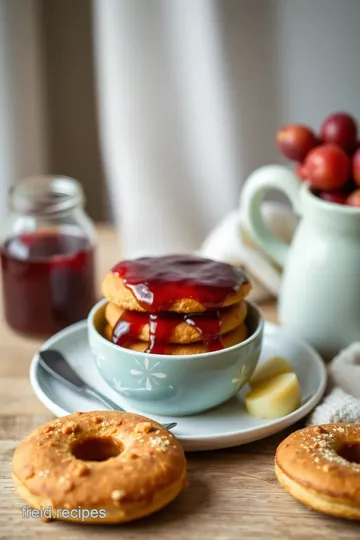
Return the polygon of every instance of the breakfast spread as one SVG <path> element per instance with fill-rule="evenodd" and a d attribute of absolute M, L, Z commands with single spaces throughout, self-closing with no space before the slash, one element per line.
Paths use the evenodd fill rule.
<path fill-rule="evenodd" d="M 104 331 L 105 337 L 120 346 L 137 351 L 158 354 L 187 355 L 219 350 L 242 342 L 247 336 L 247 328 L 245 322 L 247 307 L 244 299 L 250 290 L 249 280 L 240 269 L 227 264 L 189 255 L 170 255 L 172 256 L 152 257 L 122 261 L 111 270 L 105 277 L 102 288 L 103 293 L 109 302 L 105 311 L 106 325 Z"/>
<path fill-rule="evenodd" d="M 284 489 L 290 493 L 294 498 L 313 509 L 331 515 L 351 519 L 360 519 L 360 424 L 328 424 L 303 429 L 295 432 L 282 441 L 276 451 L 275 464 L 275 470 L 278 480 Z"/>
<path fill-rule="evenodd" d="M 277 148 L 287 158 L 297 163 L 296 172 L 300 180 L 308 181 L 315 194 L 323 200 L 338 204 L 352 206 L 360 206 L 360 150 L 357 135 L 358 130 L 356 121 L 351 115 L 342 112 L 330 114 L 321 125 L 319 134 L 315 134 L 309 127 L 301 124 L 295 124 L 287 125 L 280 129 L 277 135 Z"/>
<path fill-rule="evenodd" d="M 272 420 L 289 415 L 301 406 L 301 385 L 289 361 L 281 356 L 272 356 L 253 372 L 261 353 L 264 322 L 257 307 L 245 300 L 251 289 L 250 281 L 241 269 L 232 265 L 188 254 L 150 257 L 121 261 L 106 274 L 101 287 L 105 299 L 93 307 L 88 318 L 88 342 L 96 360 L 97 373 L 117 392 L 128 398 L 129 407 L 137 404 L 141 410 L 157 414 L 185 416 L 200 413 L 229 401 L 247 382 L 250 388 L 244 400 L 246 409 L 255 418 Z M 186 459 L 180 443 L 164 426 L 146 417 L 131 413 L 106 410 L 75 413 L 52 421 L 38 428 L 21 442 L 13 455 L 12 474 L 17 492 L 26 503 L 36 509 L 51 508 L 50 519 L 82 521 L 77 510 L 88 512 L 87 523 L 118 523 L 131 521 L 152 514 L 172 501 L 187 486 Z M 83 317 L 93 303 L 93 244 L 90 236 L 74 236 L 54 229 L 8 237 L 1 248 L 1 257 L 7 320 L 13 328 L 36 333 L 55 331 Z M 276 449 L 275 472 L 280 485 L 296 499 L 311 508 L 330 515 L 360 520 L 360 425 L 333 424 L 306 428 L 291 434 Z M 349 114 L 336 113 L 325 119 L 318 135 L 305 125 L 287 125 L 277 135 L 278 148 L 283 155 L 297 163 L 296 172 L 316 205 L 331 208 L 318 199 L 347 206 L 360 206 L 360 151 L 357 139 L 357 124 Z M 283 265 L 286 246 L 273 237 L 273 260 Z M 269 237 L 254 216 L 259 199 L 248 196 L 247 210 L 268 242 Z M 293 173 L 291 181 L 283 191 L 291 198 L 301 185 Z M 286 177 L 273 168 L 276 188 Z M 34 319 L 26 309 L 37 304 L 39 316 Z M 262 191 L 272 185 L 259 177 L 257 181 Z M 114 404 L 104 395 L 101 401 L 109 406 Z M 302 382 L 304 372 L 294 365 Z M 95 390 L 88 385 L 89 395 L 96 396 Z M 176 359 L 166 357 L 178 355 L 191 357 Z M 191 356 L 215 353 L 197 358 Z"/>
<path fill-rule="evenodd" d="M 38 428 L 20 443 L 13 456 L 12 471 L 15 486 L 21 498 L 34 508 L 52 507 L 52 518 L 62 519 L 63 511 L 68 509 L 67 520 L 79 521 L 77 509 L 89 510 L 86 522 L 115 523 L 129 521 L 151 514 L 169 503 L 186 487 L 186 461 L 182 448 L 173 435 L 157 422 L 135 414 L 110 411 L 95 411 L 86 413 L 77 413 L 54 420 Z"/>

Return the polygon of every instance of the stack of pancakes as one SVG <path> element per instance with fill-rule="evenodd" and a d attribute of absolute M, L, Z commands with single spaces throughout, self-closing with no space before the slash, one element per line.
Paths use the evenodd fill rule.
<path fill-rule="evenodd" d="M 103 294 L 108 301 L 105 311 L 106 326 L 103 333 L 107 339 L 122 346 L 136 351 L 175 355 L 186 355 L 197 354 L 232 346 L 241 342 L 247 337 L 247 330 L 245 322 L 247 311 L 247 305 L 244 299 L 250 290 L 250 284 L 246 281 L 240 285 L 237 291 L 227 296 L 221 308 L 214 310 L 208 310 L 195 299 L 184 298 L 175 300 L 168 312 L 150 313 L 139 303 L 131 289 L 127 287 L 122 277 L 113 272 L 109 272 L 104 279 L 102 289 Z M 218 335 L 204 336 L 201 330 L 206 324 L 205 318 L 215 323 L 209 325 L 218 329 Z M 156 339 L 162 339 L 156 328 L 167 324 L 166 343 L 161 343 L 162 348 L 160 352 Z M 124 331 L 120 337 L 118 332 L 120 321 L 131 323 L 123 325 Z M 216 348 L 209 347 L 209 342 L 217 344 Z"/>

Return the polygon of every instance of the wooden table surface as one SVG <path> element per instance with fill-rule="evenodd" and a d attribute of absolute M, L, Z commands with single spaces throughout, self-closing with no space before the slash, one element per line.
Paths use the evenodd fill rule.
<path fill-rule="evenodd" d="M 161 540 L 225 539 L 282 539 L 286 540 L 335 538 L 340 540 L 359 538 L 360 528 L 358 524 L 326 517 L 310 511 L 295 501 L 280 488 L 274 474 L 273 459 L 276 446 L 290 431 L 269 438 L 255 443 L 226 450 L 188 454 L 188 464 L 189 488 L 166 508 L 154 515 L 134 523 L 120 526 L 88 526 L 56 522 L 45 523 L 35 519 L 22 519 L 21 511 L 22 503 L 14 490 L 11 479 L 11 458 L 16 445 L 31 431 L 39 425 L 51 419 L 51 415 L 36 398 L 30 386 L 28 375 L 30 361 L 41 342 L 17 336 L 7 328 L 2 317 L 0 333 L 0 539 L 47 539 L 53 536 L 58 540 L 76 540 L 94 538 L 132 540 L 156 537 Z M 114 232 L 109 227 L 99 227 L 98 270 L 98 283 L 107 269 L 120 258 L 120 249 Z M 265 317 L 269 320 L 276 321 L 276 309 L 274 304 L 270 303 L 262 306 Z"/>

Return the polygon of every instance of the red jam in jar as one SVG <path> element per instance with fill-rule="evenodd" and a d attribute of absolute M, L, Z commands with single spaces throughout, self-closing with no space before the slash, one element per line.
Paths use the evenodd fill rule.
<path fill-rule="evenodd" d="M 51 334 L 86 317 L 95 301 L 94 292 L 94 256 L 93 249 L 85 238 L 57 233 L 32 233 L 10 238 L 1 249 L 1 262 L 5 315 L 8 325 L 23 333 L 37 335 Z"/>
<path fill-rule="evenodd" d="M 37 336 L 48 336 L 73 323 L 85 319 L 95 300 L 94 251 L 94 242 L 95 238 L 91 223 L 82 209 L 82 190 L 75 180 L 61 177 L 41 177 L 22 181 L 11 194 L 10 209 L 13 214 L 12 225 L 0 247 L 3 292 L 5 319 L 11 328 L 26 335 Z M 27 232 L 27 228 L 36 229 Z"/>

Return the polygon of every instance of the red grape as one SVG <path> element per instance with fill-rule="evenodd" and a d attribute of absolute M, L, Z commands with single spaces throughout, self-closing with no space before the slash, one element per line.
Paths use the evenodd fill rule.
<path fill-rule="evenodd" d="M 351 116 L 345 113 L 333 113 L 326 118 L 323 122 L 320 129 L 320 136 L 324 142 L 336 144 L 347 152 L 353 152 L 356 145 L 357 133 L 357 125 L 355 119 Z"/>
<path fill-rule="evenodd" d="M 295 161 L 302 162 L 310 150 L 316 146 L 317 140 L 311 129 L 303 125 L 294 124 L 285 126 L 278 131 L 277 138 L 277 146 L 280 152 L 287 158 Z"/>
<path fill-rule="evenodd" d="M 346 183 L 350 172 L 350 160 L 343 150 L 333 144 L 326 144 L 315 148 L 308 153 L 304 165 L 306 167 L 308 179 L 313 188 L 325 191 L 339 189 Z"/>
<path fill-rule="evenodd" d="M 340 204 L 345 204 L 347 199 L 348 195 L 347 193 L 341 190 L 337 190 L 333 191 L 321 191 L 317 193 L 318 196 L 324 200 L 330 202 Z"/>
<path fill-rule="evenodd" d="M 352 172 L 353 178 L 355 182 L 359 187 L 360 185 L 360 147 L 355 153 L 352 159 Z"/>
<path fill-rule="evenodd" d="M 360 189 L 357 189 L 350 194 L 346 201 L 346 203 L 347 205 L 359 207 L 360 205 Z"/>

